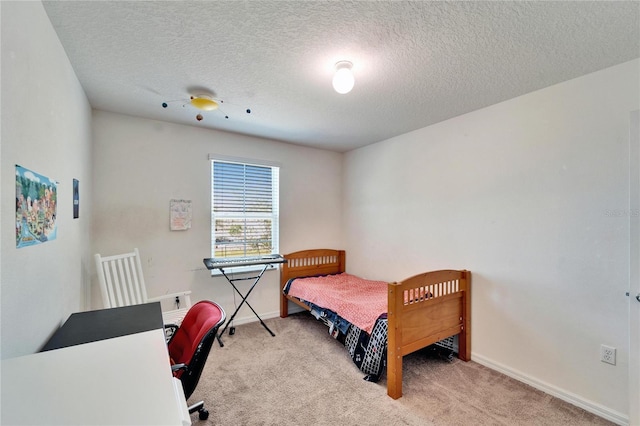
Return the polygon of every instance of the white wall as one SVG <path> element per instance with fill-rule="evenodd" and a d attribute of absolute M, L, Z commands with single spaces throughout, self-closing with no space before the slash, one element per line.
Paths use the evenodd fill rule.
<path fill-rule="evenodd" d="M 281 162 L 281 253 L 312 247 L 347 248 L 349 272 L 394 281 L 424 270 L 442 268 L 469 268 L 473 273 L 473 358 L 574 401 L 617 421 L 625 419 L 627 411 L 628 332 L 626 290 L 628 286 L 628 218 L 615 214 L 628 208 L 628 112 L 638 108 L 638 60 L 623 64 L 355 151 L 343 155 L 259 139 L 95 111 L 94 153 L 91 146 L 91 111 L 84 94 L 40 2 L 1 2 L 2 64 L 1 192 L 2 196 L 0 284 L 1 296 L 1 358 L 35 352 L 70 313 L 90 307 L 83 302 L 92 279 L 92 308 L 100 307 L 92 256 L 95 251 L 107 254 L 139 246 L 151 295 L 191 288 L 195 299 L 214 299 L 233 311 L 233 291 L 221 278 L 211 278 L 200 260 L 209 255 L 209 152 Z M 15 248 L 15 163 L 60 181 L 57 240 L 20 250 Z M 263 317 L 278 314 L 277 273 L 267 273 L 251 300 Z M 169 199 L 186 198 L 194 201 L 193 229 L 182 232 L 169 232 Z M 618 348 L 618 365 L 614 367 L 598 361 L 601 342 Z M 72 178 L 80 179 L 80 219 L 71 219 Z M 252 320 L 252 314 L 244 309 L 238 319 Z"/>
<path fill-rule="evenodd" d="M 91 215 L 91 157 L 90 126 L 91 114 L 89 104 L 63 49 L 40 2 L 6 2 L 1 2 L 2 73 L 1 188 L 2 199 L 1 234 L 1 357 L 6 358 L 35 352 L 44 344 L 50 335 L 71 313 L 85 308 L 85 290 L 88 290 L 91 261 L 89 238 Z M 17 249 L 15 239 L 15 167 L 16 163 L 58 181 L 57 239 L 40 245 Z M 74 178 L 80 180 L 80 219 L 72 219 L 72 182 Z"/>
<path fill-rule="evenodd" d="M 636 60 L 548 88 L 348 153 L 345 157 L 344 196 L 344 224 L 349 272 L 387 280 L 399 280 L 425 270 L 452 268 L 473 271 L 472 358 L 581 403 L 617 421 L 624 421 L 628 409 L 628 334 L 627 305 L 629 236 L 628 217 L 614 214 L 629 208 L 628 152 L 629 112 L 639 107 L 639 61 Z M 615 367 L 598 361 L 602 343 L 618 348 L 618 362 Z"/>
<path fill-rule="evenodd" d="M 342 155 L 334 152 L 300 147 L 279 142 L 188 126 L 172 124 L 94 110 L 94 207 L 93 250 L 104 255 L 115 254 L 139 247 L 149 295 L 154 296 L 186 289 L 193 290 L 193 301 L 209 299 L 220 302 L 230 316 L 240 300 L 223 277 L 212 278 L 202 262 L 202 258 L 211 257 L 210 202 L 211 195 L 209 154 L 215 154 L 276 162 L 280 164 L 280 252 L 285 253 L 312 247 L 342 247 L 341 214 Z M 248 301 L 264 319 L 279 315 L 279 274 L 275 271 L 267 271 Z M 186 231 L 169 231 L 169 204 L 171 199 L 187 199 L 193 202 L 192 228 Z M 93 267 L 93 307 L 103 306 Z M 236 318 L 236 324 L 255 319 L 252 312 L 244 306 Z M 244 294 L 251 281 L 238 284 Z"/>

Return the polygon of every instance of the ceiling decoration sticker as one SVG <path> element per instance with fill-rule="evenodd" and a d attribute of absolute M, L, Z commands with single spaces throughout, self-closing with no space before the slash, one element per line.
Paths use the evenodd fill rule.
<path fill-rule="evenodd" d="M 220 109 L 220 105 L 224 103 L 223 100 L 214 98 L 212 95 L 206 94 L 200 94 L 198 95 L 191 95 L 189 99 L 185 99 L 163 102 L 162 107 L 166 109 L 172 103 L 182 103 L 183 108 L 190 106 L 198 110 L 199 111 L 195 117 L 197 121 L 202 121 L 204 118 L 203 112 L 209 112 L 217 110 L 224 115 L 224 119 L 229 119 L 229 116 Z M 251 108 L 247 108 L 244 113 L 251 114 Z"/>

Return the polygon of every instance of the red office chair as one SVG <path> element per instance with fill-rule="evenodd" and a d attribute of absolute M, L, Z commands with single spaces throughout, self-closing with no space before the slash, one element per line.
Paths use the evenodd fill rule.
<path fill-rule="evenodd" d="M 179 327 L 173 326 L 175 330 L 168 344 L 168 348 L 174 376 L 179 378 L 182 384 L 185 396 L 188 400 L 195 389 L 200 377 L 213 343 L 216 338 L 219 327 L 224 323 L 226 315 L 222 307 L 212 301 L 200 301 L 191 307 Z M 189 414 L 198 411 L 200 420 L 207 420 L 209 413 L 204 407 L 204 400 L 189 406 Z"/>

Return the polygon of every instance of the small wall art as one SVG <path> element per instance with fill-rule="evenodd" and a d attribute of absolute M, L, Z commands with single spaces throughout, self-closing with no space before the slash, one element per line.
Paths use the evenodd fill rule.
<path fill-rule="evenodd" d="M 172 231 L 183 230 L 187 230 L 191 228 L 192 212 L 192 204 L 191 200 L 186 200 L 172 199 L 170 202 L 170 228 Z"/>
<path fill-rule="evenodd" d="M 79 218 L 79 182 L 77 179 L 73 179 L 73 218 L 75 219 Z"/>

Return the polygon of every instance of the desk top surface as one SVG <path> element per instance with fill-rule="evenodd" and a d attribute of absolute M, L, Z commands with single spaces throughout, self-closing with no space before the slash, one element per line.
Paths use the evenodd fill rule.
<path fill-rule="evenodd" d="M 191 424 L 180 382 L 172 376 L 163 330 L 157 329 L 63 348 L 10 359 L 2 360 L 2 375 L 1 388 L 2 410 L 0 423 L 15 425 L 113 425 L 119 424 L 144 425 L 172 425 Z"/>
<path fill-rule="evenodd" d="M 44 346 L 41 351 L 46 351 L 117 337 L 158 329 L 163 329 L 163 323 L 160 302 L 144 304 L 74 313 L 68 319 L 54 334 Z"/>

